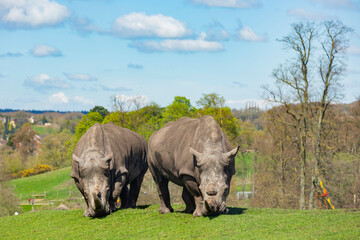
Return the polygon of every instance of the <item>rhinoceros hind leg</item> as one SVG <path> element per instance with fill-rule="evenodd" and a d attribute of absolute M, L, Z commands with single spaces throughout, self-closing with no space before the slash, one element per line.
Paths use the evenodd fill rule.
<path fill-rule="evenodd" d="M 183 187 L 182 198 L 184 201 L 186 205 L 186 209 L 183 211 L 186 213 L 193 213 L 196 207 L 195 203 L 194 198 L 189 192 L 186 187 Z"/>
<path fill-rule="evenodd" d="M 136 203 L 138 198 L 141 187 L 141 185 L 143 181 L 144 176 L 147 170 L 147 167 L 137 178 L 133 180 L 130 184 L 129 200 L 126 207 L 129 208 L 134 208 L 136 207 Z"/>
<path fill-rule="evenodd" d="M 127 186 L 125 185 L 124 185 L 120 194 L 120 198 L 121 202 L 120 208 L 126 208 L 128 202 L 129 196 L 129 191 Z"/>
<path fill-rule="evenodd" d="M 159 211 L 160 214 L 172 212 L 174 211 L 170 203 L 170 196 L 169 192 L 168 185 L 169 180 L 164 177 L 150 164 L 149 168 L 152 174 L 154 180 L 156 184 L 161 204 Z"/>

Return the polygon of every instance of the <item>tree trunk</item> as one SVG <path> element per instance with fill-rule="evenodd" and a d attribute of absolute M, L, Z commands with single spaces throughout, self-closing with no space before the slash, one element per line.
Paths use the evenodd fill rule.
<path fill-rule="evenodd" d="M 358 200 L 359 196 L 358 196 L 360 188 L 360 178 L 359 173 L 360 157 L 358 161 L 357 158 L 357 148 L 355 145 L 353 152 L 353 159 L 354 175 L 355 179 L 354 190 L 354 209 L 357 209 L 358 205 Z"/>
<path fill-rule="evenodd" d="M 300 171 L 300 195 L 299 200 L 300 210 L 305 210 L 305 193 L 306 175 L 306 136 L 302 134 L 301 133 L 300 152 L 300 164 L 301 162 Z"/>
<path fill-rule="evenodd" d="M 309 196 L 309 209 L 313 209 L 313 203 L 315 188 L 318 184 L 318 178 L 320 167 L 321 147 L 321 142 L 322 130 L 323 122 L 325 111 L 324 105 L 322 105 L 319 116 L 317 130 L 316 134 L 315 149 L 315 153 L 314 172 L 312 178 L 313 184 L 311 184 L 311 188 Z"/>

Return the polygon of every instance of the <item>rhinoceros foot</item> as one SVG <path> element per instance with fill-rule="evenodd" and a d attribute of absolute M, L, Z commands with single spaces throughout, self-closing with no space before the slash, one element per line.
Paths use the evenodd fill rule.
<path fill-rule="evenodd" d="M 159 213 L 162 214 L 167 213 L 174 212 L 173 208 L 170 208 L 170 209 L 166 207 L 160 207 L 159 209 Z"/>
<path fill-rule="evenodd" d="M 193 213 L 194 211 L 194 209 L 192 208 L 187 208 L 182 212 L 185 213 Z"/>

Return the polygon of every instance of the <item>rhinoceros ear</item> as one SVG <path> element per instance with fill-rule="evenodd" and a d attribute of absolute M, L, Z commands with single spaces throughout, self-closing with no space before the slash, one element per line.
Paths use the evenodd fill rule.
<path fill-rule="evenodd" d="M 113 154 L 111 153 L 112 154 L 107 154 L 105 157 L 101 158 L 101 161 L 105 163 L 109 163 L 113 158 Z"/>
<path fill-rule="evenodd" d="M 195 156 L 196 160 L 196 165 L 199 166 L 203 164 L 202 160 L 201 162 L 202 153 L 199 152 L 194 149 L 190 146 L 189 151 L 189 152 Z"/>
<path fill-rule="evenodd" d="M 228 165 L 230 163 L 231 159 L 233 159 L 236 155 L 237 154 L 240 147 L 239 145 L 238 147 L 237 147 L 230 151 L 226 153 L 224 153 L 224 158 L 223 160 L 226 165 Z"/>
<path fill-rule="evenodd" d="M 76 154 L 72 154 L 72 159 L 76 162 L 80 164 L 83 160 L 75 155 Z"/>

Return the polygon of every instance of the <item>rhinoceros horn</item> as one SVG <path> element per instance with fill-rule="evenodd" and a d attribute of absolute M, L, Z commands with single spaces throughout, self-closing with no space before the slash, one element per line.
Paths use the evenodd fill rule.
<path fill-rule="evenodd" d="M 102 209 L 102 205 L 101 200 L 100 200 L 95 192 L 93 192 L 92 196 L 93 194 L 93 196 L 95 207 L 95 209 Z"/>

